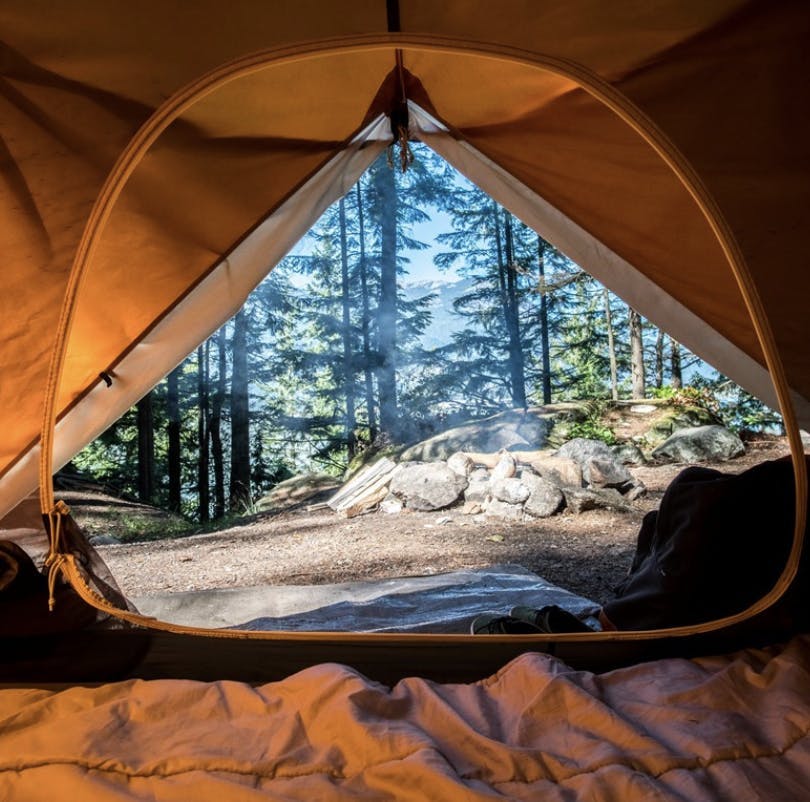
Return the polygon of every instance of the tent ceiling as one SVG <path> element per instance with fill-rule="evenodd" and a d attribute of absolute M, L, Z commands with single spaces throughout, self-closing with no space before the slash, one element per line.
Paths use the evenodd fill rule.
<path fill-rule="evenodd" d="M 268 67 L 224 85 L 194 105 L 169 127 L 139 165 L 116 205 L 80 294 L 58 406 L 62 411 L 98 384 L 98 372 L 109 369 L 262 220 L 294 199 L 296 191 L 322 170 L 375 115 L 386 111 L 391 89 L 380 92 L 395 62 L 383 0 L 280 2 L 263 5 L 237 0 L 223 13 L 219 3 L 148 2 L 131 5 L 82 0 L 66 5 L 9 0 L 0 10 L 4 41 L 0 101 L 0 207 L 6 290 L 0 297 L 0 421 L 6 422 L 0 449 L 0 477 L 38 437 L 49 357 L 70 266 L 89 211 L 107 174 L 131 137 L 166 98 L 206 71 L 242 55 L 298 42 L 337 37 L 321 54 Z M 629 263 L 757 362 L 764 359 L 739 288 L 712 231 L 683 185 L 642 137 L 575 82 L 530 63 L 541 56 L 570 59 L 628 97 L 679 148 L 715 199 L 742 251 L 762 300 L 793 389 L 810 398 L 804 276 L 796 270 L 806 252 L 810 126 L 806 104 L 810 74 L 803 56 L 810 16 L 804 3 L 684 2 L 489 2 L 399 0 L 403 55 L 412 97 L 462 139 Z M 487 42 L 488 54 L 463 53 L 465 42 Z M 170 370 L 175 355 L 154 354 Z"/>

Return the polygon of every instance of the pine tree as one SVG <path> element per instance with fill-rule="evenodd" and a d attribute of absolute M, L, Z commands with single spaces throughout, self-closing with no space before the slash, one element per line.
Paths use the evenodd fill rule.
<path fill-rule="evenodd" d="M 198 516 L 201 523 L 207 523 L 210 519 L 210 500 L 208 430 L 209 417 L 208 354 L 205 344 L 201 344 L 197 350 L 197 383 L 198 417 L 197 459 Z"/>
<path fill-rule="evenodd" d="M 229 505 L 231 510 L 242 511 L 251 505 L 250 468 L 250 440 L 248 354 L 248 327 L 246 313 L 243 307 L 234 318 L 231 340 L 231 383 L 230 406 L 231 428 L 231 456 L 229 494 Z"/>
<path fill-rule="evenodd" d="M 138 460 L 138 500 L 143 503 L 152 504 L 155 500 L 155 446 L 154 419 L 152 402 L 153 398 L 152 392 L 148 392 L 137 404 Z"/>
<path fill-rule="evenodd" d="M 179 385 L 182 365 L 171 371 L 167 378 L 167 392 L 166 396 L 167 412 L 167 464 L 166 471 L 168 482 L 168 509 L 173 512 L 180 513 L 182 506 L 181 432 L 180 395 Z"/>
<path fill-rule="evenodd" d="M 640 315 L 633 309 L 629 307 L 629 323 L 631 364 L 632 398 L 643 399 L 646 395 L 646 382 L 644 358 L 643 331 L 643 323 Z"/>
<path fill-rule="evenodd" d="M 472 281 L 471 289 L 455 301 L 455 311 L 465 322 L 465 328 L 455 336 L 453 344 L 446 352 L 449 382 L 458 406 L 470 410 L 493 411 L 505 405 L 525 408 L 536 386 L 544 403 L 549 403 L 552 396 L 551 340 L 554 328 L 554 291 L 547 278 L 547 270 L 565 259 L 540 237 L 472 185 L 462 183 L 446 196 L 444 206 L 451 216 L 453 231 L 438 237 L 449 249 L 437 255 L 436 264 L 442 269 L 456 267 L 459 273 Z"/>
<path fill-rule="evenodd" d="M 226 511 L 224 466 L 225 460 L 221 427 L 227 391 L 227 323 L 211 338 L 215 341 L 217 352 L 217 378 L 215 388 L 211 400 L 211 405 L 209 425 L 210 446 L 214 475 L 214 499 L 213 516 L 215 520 L 223 517 Z"/>

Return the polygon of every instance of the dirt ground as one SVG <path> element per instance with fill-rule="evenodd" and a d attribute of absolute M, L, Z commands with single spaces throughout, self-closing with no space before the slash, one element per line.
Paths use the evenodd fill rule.
<path fill-rule="evenodd" d="M 567 512 L 553 517 L 517 523 L 475 519 L 454 509 L 435 512 L 371 513 L 346 521 L 328 509 L 308 510 L 305 505 L 280 514 L 253 516 L 242 524 L 213 533 L 160 541 L 98 547 L 125 593 L 131 597 L 168 592 L 261 585 L 337 583 L 347 581 L 423 575 L 509 563 L 521 565 L 557 584 L 601 604 L 609 598 L 613 587 L 625 575 L 632 558 L 637 533 L 644 514 L 657 507 L 666 487 L 685 464 L 630 468 L 649 489 L 629 513 L 590 511 L 577 515 Z M 784 439 L 765 438 L 747 442 L 747 455 L 730 462 L 709 465 L 735 474 L 764 460 L 780 457 L 790 453 Z"/>

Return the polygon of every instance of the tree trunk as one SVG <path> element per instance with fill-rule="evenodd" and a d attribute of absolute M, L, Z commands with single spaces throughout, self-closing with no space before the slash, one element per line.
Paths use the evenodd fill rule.
<path fill-rule="evenodd" d="M 202 344 L 197 348 L 198 370 L 198 485 L 199 519 L 202 524 L 210 521 L 209 455 L 208 440 L 209 407 L 208 402 L 208 356 L 207 349 Z"/>
<path fill-rule="evenodd" d="M 615 342 L 615 336 L 612 318 L 612 312 L 610 302 L 610 293 L 606 287 L 603 291 L 607 335 L 610 375 L 611 399 L 617 401 L 619 396 L 618 391 L 618 369 Z"/>
<path fill-rule="evenodd" d="M 143 503 L 149 504 L 153 503 L 154 497 L 155 469 L 154 461 L 155 457 L 154 446 L 154 420 L 152 402 L 152 393 L 150 390 L 137 404 L 138 459 L 138 499 Z"/>
<path fill-rule="evenodd" d="M 224 458 L 221 431 L 222 413 L 226 391 L 227 373 L 227 349 L 226 326 L 221 326 L 216 338 L 217 352 L 217 382 L 216 391 L 213 396 L 211 405 L 210 428 L 210 438 L 214 477 L 214 501 L 213 516 L 215 520 L 221 518 L 225 515 Z"/>
<path fill-rule="evenodd" d="M 512 406 L 526 408 L 525 381 L 524 361 L 520 331 L 519 310 L 519 300 L 517 288 L 517 274 L 514 253 L 514 242 L 511 213 L 506 212 L 504 229 L 505 261 L 506 305 L 504 309 L 508 335 L 508 354 L 512 401 Z"/>
<path fill-rule="evenodd" d="M 358 219 L 358 230 L 360 257 L 359 267 L 361 283 L 362 307 L 362 333 L 364 365 L 365 402 L 370 441 L 374 442 L 378 434 L 376 416 L 371 359 L 370 334 L 370 324 L 371 320 L 365 242 L 364 215 L 362 197 L 361 184 L 359 180 L 356 186 Z"/>
<path fill-rule="evenodd" d="M 643 343 L 643 330 L 641 317 L 636 311 L 630 308 L 629 312 L 631 363 L 632 398 L 643 399 L 646 394 L 646 388 Z"/>
<path fill-rule="evenodd" d="M 679 343 L 670 337 L 671 345 L 670 360 L 671 370 L 671 379 L 670 384 L 673 389 L 680 389 L 683 385 L 681 350 Z"/>
<path fill-rule="evenodd" d="M 377 383 L 379 395 L 380 431 L 395 443 L 399 430 L 396 375 L 397 325 L 397 250 L 396 246 L 397 224 L 397 195 L 394 171 L 382 166 L 373 174 L 379 196 L 380 208 L 384 210 L 380 221 L 381 229 L 380 295 L 377 314 L 379 365 L 377 372 Z"/>
<path fill-rule="evenodd" d="M 664 380 L 664 358 L 665 334 L 663 330 L 658 329 L 655 350 L 655 377 L 656 387 L 662 388 Z"/>
<path fill-rule="evenodd" d="M 168 447 L 167 462 L 168 484 L 168 509 L 179 514 L 181 510 L 181 421 L 179 403 L 179 379 L 181 371 L 181 366 L 168 373 L 167 382 L 167 433 Z"/>
<path fill-rule="evenodd" d="M 552 399 L 551 390 L 551 371 L 550 362 L 548 300 L 545 284 L 545 241 L 538 235 L 537 239 L 538 249 L 538 282 L 540 294 L 540 310 L 539 314 L 542 368 L 542 390 L 543 404 L 550 404 Z"/>
<path fill-rule="evenodd" d="M 250 442 L 249 419 L 247 334 L 247 318 L 243 308 L 235 316 L 231 343 L 232 353 L 231 397 L 231 469 L 229 493 L 230 509 L 241 512 L 248 508 L 251 502 L 250 481 Z"/>
<path fill-rule="evenodd" d="M 349 460 L 353 458 L 356 452 L 356 439 L 355 430 L 356 426 L 354 388 L 354 373 L 352 365 L 351 304 L 349 284 L 348 249 L 347 243 L 345 201 L 342 197 L 339 202 L 339 215 L 341 262 L 342 316 L 343 366 L 344 392 L 346 409 L 345 434 Z"/>

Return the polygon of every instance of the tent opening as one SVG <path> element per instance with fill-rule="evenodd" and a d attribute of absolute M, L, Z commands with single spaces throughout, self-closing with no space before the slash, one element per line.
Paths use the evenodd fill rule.
<path fill-rule="evenodd" d="M 632 309 L 540 235 L 420 143 L 411 143 L 415 163 L 403 174 L 391 153 L 383 153 L 251 295 L 241 310 L 60 473 L 56 485 L 129 598 L 142 613 L 181 625 L 295 631 L 466 632 L 477 611 L 556 603 L 599 628 L 595 614 L 628 574 L 644 516 L 657 508 L 668 485 L 689 461 L 709 462 L 734 474 L 789 452 L 779 416 Z M 678 444 L 678 432 L 693 429 L 712 442 Z"/>
<path fill-rule="evenodd" d="M 111 173 L 108 193 L 98 197 L 71 273 L 75 289 L 88 264 L 93 280 L 67 295 L 63 310 L 72 326 L 61 327 L 46 394 L 41 473 L 50 474 L 50 413 L 59 411 L 56 464 L 64 462 L 91 431 L 100 431 L 127 405 L 166 371 L 170 340 L 178 358 L 239 306 L 249 284 L 298 238 L 304 206 L 309 220 L 349 186 L 389 140 L 391 126 L 377 105 L 394 49 L 370 41 L 239 59 L 214 70 L 162 105 L 124 152 L 139 167 L 131 181 L 125 158 Z M 703 183 L 677 149 L 644 120 L 637 107 L 596 75 L 540 56 L 532 60 L 495 48 L 482 55 L 476 48 L 416 41 L 402 50 L 401 62 L 420 85 L 407 99 L 413 134 L 473 178 L 520 220 L 548 234 L 550 240 L 660 326 L 667 321 L 676 340 L 729 369 L 730 376 L 768 401 L 774 399 L 765 365 L 774 369 L 782 408 L 789 419 L 788 385 L 744 261 Z M 286 91 L 285 71 L 308 73 L 311 84 L 323 88 L 327 79 L 356 88 L 359 79 L 379 90 L 364 116 L 340 102 L 347 86 L 324 92 L 332 139 L 325 139 L 317 106 L 280 115 L 267 98 L 268 86 L 294 104 L 298 99 Z M 230 216 L 216 189 L 228 187 L 227 203 L 278 157 L 270 214 L 245 232 L 244 219 L 257 220 L 245 193 Z M 123 299 L 136 294 L 128 277 L 105 268 L 125 256 L 149 271 L 140 298 L 155 307 L 139 319 L 140 304 L 126 302 L 135 314 L 116 317 Z M 3 488 L 14 496 L 36 457 L 35 443 L 10 468 Z M 272 119 L 282 122 L 279 130 L 261 132 L 272 148 L 246 149 L 257 133 L 250 128 Z M 250 97 L 260 114 L 238 117 L 244 130 L 231 131 L 231 109 Z M 464 76 L 465 91 L 453 99 L 437 76 Z M 669 232 L 687 230 L 675 256 L 668 250 Z M 173 254 L 186 253 L 188 276 L 175 268 Z M 120 323 L 123 337 L 114 342 L 106 335 Z M 51 535 L 59 539 L 58 511 L 51 520 Z M 469 104 L 470 93 L 487 98 L 488 104 Z M 43 509 L 49 509 L 47 482 L 43 482 Z M 126 294 L 116 294 L 116 282 L 126 285 Z M 796 426 L 788 429 L 795 452 Z M 176 202 L 194 196 L 195 206 Z M 165 182 L 167 166 L 176 181 Z M 556 158 L 537 158 L 548 149 Z M 581 184 L 569 195 L 572 178 Z M 333 69 L 345 57 L 346 70 Z M 100 400 L 111 391 L 116 401 Z M 197 171 L 201 159 L 210 170 Z M 649 224 L 656 236 L 644 236 Z"/>

